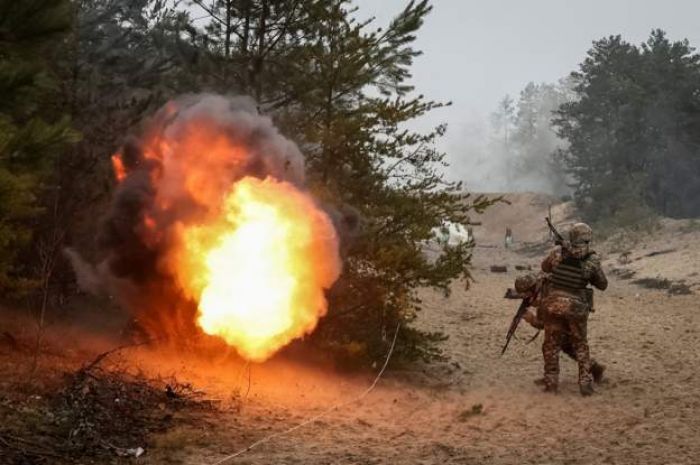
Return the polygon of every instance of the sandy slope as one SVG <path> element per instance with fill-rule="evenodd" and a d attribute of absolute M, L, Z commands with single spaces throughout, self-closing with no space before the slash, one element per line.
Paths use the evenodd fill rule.
<path fill-rule="evenodd" d="M 647 278 L 659 278 L 687 284 L 691 289 L 700 292 L 700 225 L 697 221 L 689 220 L 680 220 L 664 219 L 659 222 L 658 228 L 649 234 L 631 236 L 623 234 L 610 238 L 603 247 L 607 257 L 606 265 L 626 274 L 633 280 Z"/>
<path fill-rule="evenodd" d="M 498 355 L 516 303 L 502 299 L 503 291 L 515 278 L 514 264 L 538 264 L 538 258 L 489 246 L 499 243 L 499 236 L 483 234 L 475 255 L 475 282 L 468 292 L 457 282 L 449 298 L 425 291 L 426 308 L 421 318 L 424 327 L 451 335 L 444 347 L 452 363 L 414 371 L 393 371 L 383 379 L 381 385 L 359 404 L 344 407 L 318 422 L 257 447 L 230 463 L 270 464 L 700 464 L 700 379 L 700 352 L 695 348 L 700 334 L 700 319 L 696 295 L 670 296 L 664 291 L 645 289 L 613 277 L 608 291 L 597 297 L 597 311 L 590 320 L 590 340 L 594 357 L 607 365 L 607 379 L 593 398 L 579 397 L 574 363 L 564 360 L 560 395 L 543 394 L 532 381 L 541 375 L 540 339 L 527 346 L 525 341 L 534 331 L 524 326 L 504 358 Z M 210 463 L 269 434 L 280 431 L 362 391 L 370 381 L 315 371 L 275 373 L 261 367 L 252 377 L 251 393 L 240 410 L 225 415 L 210 432 L 193 432 L 178 453 L 153 452 L 152 462 Z M 510 265 L 508 274 L 491 274 L 488 267 L 493 263 Z M 503 212 L 492 215 L 492 222 L 508 220 L 508 214 Z M 533 222 L 525 234 L 540 234 Z M 614 257 L 609 256 L 605 267 L 615 266 Z M 492 231 L 500 231 L 502 224 L 491 224 Z M 510 211 L 523 213 L 521 204 Z M 281 391 L 270 390 L 270 384 L 279 386 Z M 542 203 L 532 215 L 541 214 Z"/>
<path fill-rule="evenodd" d="M 517 194 L 485 194 L 492 198 L 499 196 L 503 198 L 504 202 L 500 202 L 487 209 L 483 214 L 472 219 L 482 224 L 473 228 L 477 241 L 493 242 L 495 240 L 502 245 L 506 227 L 511 228 L 515 241 L 522 242 L 531 242 L 542 241 L 548 237 L 548 230 L 543 218 L 551 213 L 554 224 L 565 225 L 571 222 L 574 208 L 570 202 L 562 203 L 555 197 L 540 193 L 519 193 Z"/>

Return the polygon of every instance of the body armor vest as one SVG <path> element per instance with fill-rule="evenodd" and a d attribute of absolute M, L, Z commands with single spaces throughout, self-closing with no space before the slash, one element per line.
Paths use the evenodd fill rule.
<path fill-rule="evenodd" d="M 553 288 L 569 291 L 579 292 L 587 287 L 588 281 L 584 275 L 583 264 L 582 260 L 571 257 L 567 257 L 558 265 L 553 269 L 549 280 Z"/>

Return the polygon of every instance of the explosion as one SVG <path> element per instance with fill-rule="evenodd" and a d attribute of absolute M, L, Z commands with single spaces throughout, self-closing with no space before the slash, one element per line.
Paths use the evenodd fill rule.
<path fill-rule="evenodd" d="M 337 272 L 324 266 L 336 252 L 333 227 L 328 217 L 315 206 L 311 198 L 287 183 L 268 178 L 264 180 L 248 177 L 236 183 L 225 199 L 223 213 L 217 222 L 187 229 L 184 234 L 183 265 L 178 268 L 182 285 L 199 301 L 197 322 L 207 334 L 220 336 L 249 360 L 264 360 L 291 340 L 313 330 L 326 309 L 323 289 L 329 287 L 337 277 Z"/>
<path fill-rule="evenodd" d="M 187 97 L 167 104 L 149 123 L 141 137 L 128 142 L 111 160 L 119 185 L 99 243 L 108 253 L 102 269 L 107 271 L 111 288 L 149 330 L 178 338 L 183 329 L 194 327 L 229 344 L 248 360 L 263 361 L 293 340 L 312 332 L 328 308 L 324 293 L 338 278 L 341 266 L 338 248 L 338 236 L 331 218 L 304 189 L 303 158 L 296 145 L 283 137 L 268 119 L 259 115 L 251 99 L 208 95 Z"/>

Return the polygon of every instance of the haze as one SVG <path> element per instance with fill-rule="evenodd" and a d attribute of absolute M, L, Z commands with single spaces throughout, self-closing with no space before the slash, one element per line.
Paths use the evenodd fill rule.
<path fill-rule="evenodd" d="M 453 178 L 466 180 L 474 189 L 498 189 L 498 182 L 483 182 L 483 172 L 475 167 L 477 157 L 483 165 L 488 155 L 469 148 L 476 146 L 483 148 L 484 138 L 489 129 L 488 116 L 506 93 L 515 98 L 528 82 L 555 82 L 577 68 L 593 41 L 609 35 L 621 34 L 628 42 L 639 43 L 645 41 L 652 29 L 662 28 L 673 41 L 687 38 L 694 47 L 700 45 L 700 31 L 697 20 L 700 16 L 700 3 L 696 0 L 680 0 L 668 2 L 621 0 L 591 0 L 587 1 L 533 0 L 525 2 L 520 0 L 492 1 L 434 0 L 432 12 L 418 35 L 416 45 L 423 53 L 413 67 L 416 90 L 433 99 L 454 102 L 452 107 L 435 111 L 414 126 L 424 129 L 446 121 L 449 131 L 439 147 L 448 152 L 453 167 L 450 174 Z M 361 18 L 376 16 L 378 25 L 386 24 L 407 4 L 407 0 L 356 0 Z"/>

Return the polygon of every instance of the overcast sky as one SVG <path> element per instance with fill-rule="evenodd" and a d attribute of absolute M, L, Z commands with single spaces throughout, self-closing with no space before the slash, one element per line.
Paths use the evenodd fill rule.
<path fill-rule="evenodd" d="M 413 65 L 414 83 L 418 91 L 435 100 L 452 100 L 453 107 L 436 111 L 421 126 L 446 121 L 449 125 L 448 134 L 441 147 L 453 152 L 476 121 L 485 119 L 505 93 L 515 96 L 529 81 L 554 82 L 576 68 L 594 40 L 613 34 L 620 34 L 629 42 L 638 43 L 645 41 L 653 27 L 664 29 L 672 40 L 687 38 L 693 46 L 700 46 L 700 0 L 432 0 L 434 7 L 417 39 L 417 47 L 425 53 Z M 356 0 L 361 17 L 377 16 L 377 25 L 385 24 L 407 4 L 407 0 Z"/>

